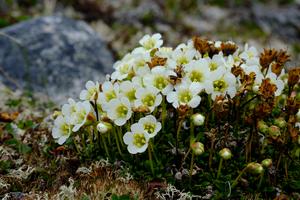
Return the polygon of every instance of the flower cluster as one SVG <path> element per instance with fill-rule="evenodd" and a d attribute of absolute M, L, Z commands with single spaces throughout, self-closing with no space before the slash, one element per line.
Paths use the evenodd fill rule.
<path fill-rule="evenodd" d="M 267 171 L 271 165 L 276 162 L 277 169 L 284 161 L 282 173 L 286 173 L 289 158 L 300 157 L 300 136 L 299 132 L 300 122 L 300 101 L 299 90 L 300 68 L 295 68 L 286 73 L 284 67 L 289 58 L 286 52 L 282 50 L 266 49 L 261 53 L 246 44 L 244 48 L 240 48 L 233 42 L 211 41 L 196 37 L 183 44 L 179 44 L 176 48 L 162 46 L 163 42 L 160 34 L 145 36 L 139 41 L 140 45 L 114 64 L 114 72 L 102 83 L 87 81 L 85 89 L 79 94 L 80 101 L 69 99 L 67 104 L 63 105 L 61 112 L 57 113 L 52 134 L 60 146 L 66 142 L 73 145 L 80 155 L 89 155 L 93 153 L 110 158 L 120 158 L 138 168 L 151 167 L 152 175 L 156 172 L 170 174 L 177 180 L 182 180 L 186 173 L 187 161 L 190 160 L 189 177 L 198 176 L 196 180 L 201 179 L 204 174 L 196 176 L 198 168 L 194 164 L 200 165 L 219 179 L 224 179 L 221 174 L 225 172 L 228 165 L 234 168 L 242 166 L 233 162 L 225 162 L 235 156 L 246 162 L 243 169 L 232 183 L 232 188 L 237 185 L 241 177 L 251 171 L 255 172 L 263 179 L 265 167 Z M 130 154 L 139 154 L 148 151 L 149 160 L 134 159 Z M 262 162 L 257 161 L 253 162 L 254 157 L 265 158 Z M 213 169 L 220 159 L 217 174 Z M 127 147 L 129 154 L 122 152 Z M 160 152 L 159 158 L 155 152 Z M 225 182 L 231 181 L 226 178 Z"/>
<path fill-rule="evenodd" d="M 114 71 L 103 84 L 87 81 L 85 90 L 80 93 L 80 102 L 75 102 L 72 98 L 62 108 L 62 115 L 56 118 L 53 130 L 53 137 L 58 139 L 58 144 L 63 144 L 72 132 L 78 132 L 81 127 L 96 123 L 101 123 L 100 132 L 107 130 L 102 120 L 107 120 L 116 126 L 123 126 L 130 121 L 130 128 L 123 138 L 128 147 L 129 153 L 141 153 L 147 149 L 149 139 L 154 137 L 161 129 L 161 116 L 158 120 L 153 113 L 163 112 L 162 110 L 168 102 L 176 109 L 182 106 L 196 109 L 203 101 L 201 97 L 205 92 L 213 100 L 220 96 L 232 98 L 239 94 L 247 82 L 247 90 L 242 90 L 244 94 L 251 91 L 258 93 L 262 91 L 261 87 L 266 80 L 274 87 L 274 95 L 279 96 L 282 92 L 287 81 L 283 67 L 274 69 L 265 65 L 276 65 L 276 58 L 263 60 L 264 67 L 261 65 L 262 57 L 254 47 L 245 46 L 243 50 L 238 48 L 233 42 L 207 41 L 196 37 L 184 44 L 180 44 L 174 49 L 170 47 L 163 47 L 163 41 L 160 34 L 145 36 L 139 41 L 140 45 L 114 64 Z M 141 118 L 135 123 L 131 123 L 133 116 L 137 116 L 141 112 Z M 254 74 L 254 78 L 250 82 L 245 79 Z"/>

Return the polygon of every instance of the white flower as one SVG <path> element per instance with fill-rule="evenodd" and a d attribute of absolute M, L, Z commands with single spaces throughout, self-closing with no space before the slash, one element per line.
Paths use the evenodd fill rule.
<path fill-rule="evenodd" d="M 214 71 L 220 67 L 222 67 L 226 66 L 226 63 L 222 53 L 215 55 L 211 58 L 209 57 L 205 57 L 206 61 L 207 59 L 209 69 L 211 70 L 209 71 Z"/>
<path fill-rule="evenodd" d="M 150 109 L 150 113 L 153 112 L 156 107 L 159 106 L 162 100 L 162 97 L 160 93 L 159 95 L 159 90 L 152 86 L 149 86 L 145 88 L 140 88 L 136 91 L 136 95 L 137 101 L 136 99 L 134 104 L 136 106 L 134 107 L 145 106 Z"/>
<path fill-rule="evenodd" d="M 96 94 L 99 93 L 99 84 L 98 82 L 94 83 L 93 81 L 88 81 L 85 86 L 87 90 L 82 90 L 80 94 L 80 99 L 83 100 L 94 100 Z"/>
<path fill-rule="evenodd" d="M 155 55 L 161 58 L 170 58 L 172 54 L 173 50 L 171 47 L 162 47 L 158 49 L 159 50 L 155 52 Z"/>
<path fill-rule="evenodd" d="M 123 137 L 124 143 L 129 146 L 126 147 L 131 154 L 142 153 L 147 149 L 149 140 L 149 134 L 139 125 L 132 125 L 131 128 L 131 132 L 127 132 Z"/>
<path fill-rule="evenodd" d="M 176 76 L 176 73 L 173 71 L 166 68 L 162 66 L 155 66 L 151 71 L 151 73 L 143 78 L 144 83 L 146 86 L 150 86 L 150 85 L 156 88 L 165 95 L 173 89 L 173 85 L 167 80 L 169 80 L 169 76 Z"/>
<path fill-rule="evenodd" d="M 106 104 L 113 99 L 117 98 L 119 94 L 119 84 L 117 83 L 112 84 L 111 82 L 107 81 L 103 83 L 101 89 L 102 87 L 102 92 L 100 92 L 98 96 L 97 103 L 105 107 Z"/>
<path fill-rule="evenodd" d="M 245 63 L 248 65 L 259 65 L 259 55 L 257 49 L 255 47 L 251 47 L 249 48 L 248 44 L 245 44 L 245 46 L 244 51 L 238 56 L 247 62 Z"/>
<path fill-rule="evenodd" d="M 170 69 L 174 69 L 178 66 L 181 66 L 187 64 L 193 59 L 196 54 L 196 50 L 194 49 L 188 49 L 182 50 L 182 48 L 178 48 L 178 46 L 172 53 L 171 57 L 172 58 L 167 60 L 167 65 Z"/>
<path fill-rule="evenodd" d="M 128 98 L 132 105 L 136 99 L 136 96 L 135 96 L 137 88 L 141 86 L 136 85 L 138 84 L 130 81 L 123 81 L 122 83 L 121 81 L 120 88 L 120 96 L 123 96 Z"/>
<path fill-rule="evenodd" d="M 114 121 L 114 122 L 117 126 L 121 126 L 125 124 L 127 120 L 131 118 L 132 112 L 131 107 L 129 99 L 125 97 L 121 97 L 120 99 L 114 99 L 109 102 L 105 108 L 105 110 L 107 113 L 107 115 L 110 119 Z"/>
<path fill-rule="evenodd" d="M 151 57 L 149 52 L 147 52 L 143 53 L 133 54 L 133 70 L 135 74 L 135 75 L 139 76 L 143 76 L 149 73 L 150 72 L 150 68 L 147 63 L 147 62 L 151 62 Z"/>
<path fill-rule="evenodd" d="M 161 38 L 161 34 L 157 33 L 150 36 L 151 35 L 145 35 L 139 42 L 145 50 L 150 50 L 152 49 L 161 47 L 162 43 L 163 45 L 163 40 Z"/>
<path fill-rule="evenodd" d="M 196 114 L 193 114 L 191 118 L 194 125 L 196 126 L 200 126 L 204 124 L 205 118 L 202 114 L 198 113 L 194 113 Z"/>
<path fill-rule="evenodd" d="M 183 82 L 178 85 L 174 87 L 176 91 L 169 92 L 167 96 L 167 101 L 170 103 L 172 103 L 173 107 L 177 108 L 181 105 L 187 105 L 191 107 L 191 108 L 195 108 L 200 104 L 201 98 L 198 94 L 200 92 L 200 88 L 195 84 L 194 83 L 190 84 L 186 83 L 187 82 Z"/>
<path fill-rule="evenodd" d="M 64 104 L 62 107 L 62 114 L 63 114 L 65 118 L 68 123 L 73 125 L 75 124 L 76 116 L 76 102 L 71 98 L 68 99 L 68 104 Z"/>
<path fill-rule="evenodd" d="M 111 78 L 113 80 L 122 80 L 127 78 L 130 77 L 131 74 L 133 74 L 133 56 L 131 54 L 127 54 L 122 60 L 116 62 L 113 66 L 113 68 L 116 70 L 112 73 Z"/>
<path fill-rule="evenodd" d="M 219 67 L 218 69 L 212 72 L 211 78 L 213 86 L 213 90 L 211 91 L 207 91 L 211 96 L 213 100 L 217 97 L 216 96 L 228 94 L 232 99 L 235 96 L 236 92 L 236 85 L 237 87 L 236 81 L 236 77 L 230 72 L 226 71 L 225 67 Z"/>
<path fill-rule="evenodd" d="M 54 128 L 52 130 L 52 134 L 53 138 L 57 139 L 58 144 L 62 145 L 69 137 L 71 133 L 72 127 L 71 125 L 67 123 L 66 119 L 61 115 L 57 117 L 54 122 Z"/>
<path fill-rule="evenodd" d="M 74 124 L 75 125 L 72 130 L 74 132 L 78 131 L 87 121 L 87 118 L 91 111 L 91 105 L 89 101 L 86 101 L 82 102 L 77 102 L 76 105 L 76 116 Z"/>
<path fill-rule="evenodd" d="M 212 83 L 210 79 L 211 74 L 209 69 L 208 67 L 208 63 L 206 59 L 199 59 L 201 60 L 194 61 L 194 60 L 189 63 L 190 64 L 185 65 L 184 72 L 185 72 L 184 79 L 185 81 L 189 81 L 194 83 L 199 89 L 200 90 L 204 89 L 209 90 L 213 89 L 212 88 Z"/>
<path fill-rule="evenodd" d="M 299 109 L 296 115 L 296 117 L 299 123 L 300 121 L 300 109 Z"/>
<path fill-rule="evenodd" d="M 157 135 L 157 134 L 161 129 L 161 123 L 157 121 L 155 117 L 153 115 L 149 115 L 140 119 L 139 119 L 138 123 L 136 123 L 137 125 L 142 126 L 143 130 L 144 130 L 148 133 L 150 138 L 152 138 Z"/>

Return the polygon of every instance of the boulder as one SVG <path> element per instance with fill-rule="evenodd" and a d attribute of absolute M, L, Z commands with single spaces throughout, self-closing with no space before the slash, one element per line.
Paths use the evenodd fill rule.
<path fill-rule="evenodd" d="M 31 91 L 46 94 L 53 100 L 58 103 L 64 103 L 68 97 L 78 98 L 80 91 L 84 88 L 85 82 L 89 80 L 98 81 L 104 81 L 105 75 L 112 72 L 113 58 L 105 42 L 101 39 L 97 33 L 84 22 L 57 16 L 48 16 L 26 21 L 0 30 L 0 81 L 12 88 L 27 89 Z"/>

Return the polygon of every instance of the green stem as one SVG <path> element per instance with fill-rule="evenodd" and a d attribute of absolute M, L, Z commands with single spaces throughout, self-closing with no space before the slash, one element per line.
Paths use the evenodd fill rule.
<path fill-rule="evenodd" d="M 148 148 L 148 152 L 150 164 L 151 169 L 153 176 L 154 174 L 154 170 L 152 157 L 151 148 Z"/>
<path fill-rule="evenodd" d="M 232 189 L 237 185 L 239 180 L 244 173 L 248 168 L 248 166 L 246 166 L 239 174 L 238 176 L 234 181 L 231 186 Z"/>
<path fill-rule="evenodd" d="M 160 162 L 157 157 L 155 153 L 154 148 L 152 142 L 153 141 L 149 141 L 149 145 L 153 153 L 154 158 L 156 162 L 156 163 L 160 163 Z M 154 139 L 153 137 L 152 140 Z"/>
<path fill-rule="evenodd" d="M 178 157 L 179 153 L 178 155 L 179 142 L 179 138 L 182 124 L 184 120 L 185 119 L 181 119 L 178 124 L 176 136 L 176 155 L 178 159 Z"/>
<path fill-rule="evenodd" d="M 79 144 L 77 142 L 75 138 L 73 140 L 75 148 L 78 154 L 80 154 L 80 151 L 78 147 Z"/>
<path fill-rule="evenodd" d="M 122 146 L 126 146 L 125 145 L 123 141 L 122 128 L 121 127 L 117 127 L 117 129 L 119 140 Z"/>
<path fill-rule="evenodd" d="M 194 137 L 194 124 L 192 120 L 190 122 L 190 136 L 192 140 Z M 191 113 L 190 116 L 194 115 L 193 114 L 193 109 L 191 109 Z"/>
<path fill-rule="evenodd" d="M 106 154 L 109 159 L 110 159 L 110 156 L 107 145 L 106 146 L 105 136 L 103 136 L 101 141 L 102 141 L 105 151 Z"/>
<path fill-rule="evenodd" d="M 192 154 L 191 161 L 189 175 L 191 180 L 193 169 L 194 161 L 194 157 L 195 155 L 193 151 Z"/>
<path fill-rule="evenodd" d="M 116 142 L 118 151 L 121 156 L 123 156 L 123 155 L 120 148 L 120 144 L 119 143 L 117 134 L 115 128 L 113 128 L 113 132 Z"/>
<path fill-rule="evenodd" d="M 217 175 L 217 179 L 220 177 L 222 165 L 223 163 L 223 158 L 221 158 L 219 164 Z"/>
<path fill-rule="evenodd" d="M 163 133 L 165 129 L 165 125 L 166 111 L 166 106 L 165 97 L 163 97 L 162 106 L 162 111 L 161 115 L 162 121 L 162 131 Z"/>
<path fill-rule="evenodd" d="M 258 189 L 260 189 L 263 179 L 264 175 L 264 174 L 263 172 L 260 176 L 260 180 L 258 184 Z"/>

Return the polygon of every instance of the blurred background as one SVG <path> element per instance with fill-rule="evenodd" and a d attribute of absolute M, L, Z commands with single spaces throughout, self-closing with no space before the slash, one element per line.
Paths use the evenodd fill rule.
<path fill-rule="evenodd" d="M 212 39 L 221 40 L 233 40 L 240 43 L 248 42 L 260 47 L 270 47 L 287 49 L 293 54 L 294 58 L 298 58 L 300 50 L 300 0 L 294 0 L 183 0 L 185 1 L 177 0 L 0 0 L 0 27 L 5 27 L 21 21 L 45 15 L 61 15 L 76 19 L 84 20 L 92 26 L 108 44 L 108 48 L 113 52 L 115 58 L 122 56 L 130 49 L 136 46 L 138 39 L 146 33 L 161 32 L 167 45 L 175 45 L 185 41 L 193 35 L 198 35 Z"/>
<path fill-rule="evenodd" d="M 101 39 L 106 49 L 111 53 L 112 61 L 105 63 L 111 68 L 112 62 L 122 57 L 130 50 L 137 46 L 139 40 L 143 35 L 157 32 L 162 33 L 165 45 L 174 46 L 186 41 L 195 35 L 214 40 L 232 40 L 242 46 L 246 43 L 256 46 L 260 52 L 264 48 L 274 48 L 287 50 L 292 56 L 291 62 L 288 64 L 292 66 L 299 65 L 300 57 L 300 0 L 188 0 L 78 0 L 0 0 L 0 32 L 17 23 L 46 16 L 62 16 L 86 22 Z M 86 80 L 91 77 L 81 77 Z M 107 74 L 112 70 L 107 70 Z M 81 83 L 76 85 L 80 87 Z M 96 47 L 93 51 L 97 51 Z"/>

